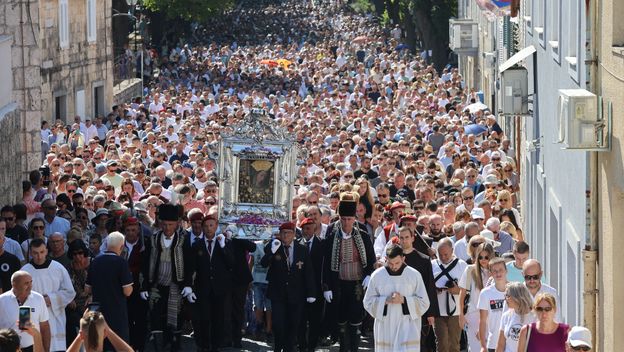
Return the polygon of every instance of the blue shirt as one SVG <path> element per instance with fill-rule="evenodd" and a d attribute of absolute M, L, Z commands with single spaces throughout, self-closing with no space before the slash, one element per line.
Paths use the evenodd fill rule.
<path fill-rule="evenodd" d="M 44 217 L 43 219 L 45 223 L 45 236 L 48 237 L 56 232 L 63 234 L 65 238 L 71 227 L 71 225 L 69 221 L 65 219 L 58 216 L 56 216 L 50 224 Z"/>

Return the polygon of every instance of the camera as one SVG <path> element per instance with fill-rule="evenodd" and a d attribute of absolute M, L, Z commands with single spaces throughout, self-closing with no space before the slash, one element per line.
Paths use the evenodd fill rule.
<path fill-rule="evenodd" d="M 49 166 L 45 165 L 39 168 L 39 172 L 41 173 L 42 177 L 42 183 L 44 187 L 45 187 L 49 186 L 50 182 L 50 170 Z"/>
<path fill-rule="evenodd" d="M 452 288 L 456 286 L 457 284 L 457 280 L 453 279 L 455 280 L 449 280 L 445 283 L 444 287 L 448 288 Z"/>

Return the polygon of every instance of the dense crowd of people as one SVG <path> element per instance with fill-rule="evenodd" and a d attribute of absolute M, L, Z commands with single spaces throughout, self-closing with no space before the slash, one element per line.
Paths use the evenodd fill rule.
<path fill-rule="evenodd" d="M 572 351 L 592 348 L 589 331 L 562 323 L 557 292 L 545 283 L 540 263 L 532 257 L 523 236 L 518 205 L 519 180 L 515 150 L 492 114 L 480 104 L 478 93 L 465 86 L 456 68 L 435 69 L 426 59 L 401 49 L 401 28 L 389 29 L 337 2 L 323 4 L 259 1 L 211 20 L 206 45 L 182 45 L 162 49 L 152 57 L 158 69 L 147 95 L 113 107 L 108 116 L 74 116 L 72 124 L 42 122 L 43 164 L 23 182 L 21 202 L 0 208 L 0 330 L 0 343 L 11 343 L 18 336 L 22 350 L 144 350 L 156 332 L 162 332 L 165 347 L 179 351 L 182 331 L 191 331 L 199 351 L 214 351 L 226 347 L 241 348 L 244 335 L 272 343 L 275 351 L 309 351 L 338 342 L 341 351 L 358 351 L 362 334 L 374 338 L 375 351 Z M 288 131 L 309 156 L 298 166 L 292 202 L 292 221 L 283 223 L 271 239 L 255 240 L 233 235 L 219 224 L 219 179 L 215 149 L 220 137 L 254 108 L 265 109 L 275 125 Z M 32 308 L 26 325 L 17 318 L 20 306 Z"/>

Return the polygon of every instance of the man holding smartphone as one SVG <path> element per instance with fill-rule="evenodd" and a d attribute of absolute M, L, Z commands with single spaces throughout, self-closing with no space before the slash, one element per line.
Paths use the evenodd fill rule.
<path fill-rule="evenodd" d="M 35 329 L 40 330 L 43 343 L 44 351 L 49 351 L 51 337 L 48 313 L 45 301 L 42 295 L 36 292 L 32 291 L 32 277 L 28 272 L 19 270 L 15 272 L 11 277 L 12 289 L 0 295 L 0 328 L 9 328 L 19 332 L 21 350 L 27 352 L 33 351 L 33 347 L 34 341 L 33 336 L 18 327 L 18 322 L 20 315 L 19 311 L 22 306 L 30 307 L 30 316 L 29 321 Z"/>

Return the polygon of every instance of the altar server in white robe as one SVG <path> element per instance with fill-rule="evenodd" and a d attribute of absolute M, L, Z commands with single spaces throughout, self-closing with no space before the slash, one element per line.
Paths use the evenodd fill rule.
<path fill-rule="evenodd" d="M 48 311 L 51 336 L 50 347 L 50 351 L 64 351 L 67 349 L 66 342 L 66 321 L 65 308 L 74 298 L 76 294 L 68 273 L 64 266 L 58 262 L 47 258 L 48 251 L 43 239 L 33 239 L 29 244 L 32 261 L 27 264 L 21 269 L 31 274 L 33 282 L 31 289 L 43 295 Z"/>
<path fill-rule="evenodd" d="M 403 250 L 399 245 L 393 244 L 386 249 L 387 260 L 385 266 L 376 270 L 371 277 L 369 285 L 364 297 L 364 308 L 375 318 L 374 327 L 375 352 L 390 351 L 394 352 L 401 351 L 420 351 L 421 318 L 427 310 L 430 303 L 424 283 L 419 272 L 405 264 Z"/>

